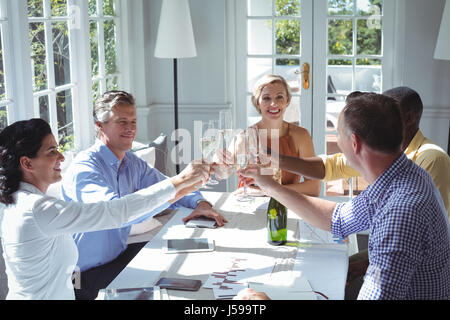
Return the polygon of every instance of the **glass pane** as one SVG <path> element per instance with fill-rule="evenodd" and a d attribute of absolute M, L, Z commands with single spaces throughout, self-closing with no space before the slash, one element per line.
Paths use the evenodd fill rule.
<path fill-rule="evenodd" d="M 381 19 L 357 19 L 357 54 L 362 55 L 362 54 L 373 55 L 381 55 Z"/>
<path fill-rule="evenodd" d="M 58 125 L 58 134 L 60 150 L 62 153 L 73 148 L 74 137 L 73 130 L 73 124 L 72 101 L 72 97 L 71 88 L 69 90 L 58 92 L 56 96 L 57 109 Z"/>
<path fill-rule="evenodd" d="M 5 72 L 3 62 L 3 54 L 2 37 L 2 33 L 1 24 L 0 26 L 0 100 L 2 100 L 6 99 L 6 95 L 5 78 Z"/>
<path fill-rule="evenodd" d="M 104 38 L 105 52 L 106 74 L 112 74 L 117 72 L 116 57 L 116 41 L 115 28 L 115 24 L 113 20 L 109 20 L 104 22 Z"/>
<path fill-rule="evenodd" d="M 354 1 L 352 0 L 328 0 L 328 14 L 331 15 L 353 15 L 354 7 Z"/>
<path fill-rule="evenodd" d="M 343 97 L 341 100 L 327 100 L 326 105 L 326 129 L 327 133 L 336 133 L 337 129 L 338 119 L 338 117 L 340 113 L 345 106 L 345 101 Z M 332 149 L 336 151 L 338 149 Z M 333 152 L 329 153 L 333 155 Z"/>
<path fill-rule="evenodd" d="M 90 23 L 90 39 L 91 61 L 91 71 L 93 76 L 98 75 L 99 69 L 99 60 L 98 39 L 98 35 L 97 22 L 93 21 L 91 22 Z"/>
<path fill-rule="evenodd" d="M 51 0 L 51 15 L 54 16 L 67 16 L 67 0 Z"/>
<path fill-rule="evenodd" d="M 276 54 L 293 54 L 297 55 L 300 54 L 300 20 L 276 20 Z"/>
<path fill-rule="evenodd" d="M 89 0 L 88 5 L 88 11 L 90 16 L 94 16 L 97 15 L 97 0 Z"/>
<path fill-rule="evenodd" d="M 296 96 L 293 96 L 289 105 L 283 117 L 285 121 L 299 125 L 301 120 L 300 115 L 300 97 Z"/>
<path fill-rule="evenodd" d="M 252 55 L 259 54 L 265 54 L 272 55 L 272 20 L 248 20 L 248 54 Z"/>
<path fill-rule="evenodd" d="M 352 60 L 350 59 L 328 59 L 327 76 L 327 87 L 328 93 L 335 94 L 349 94 L 352 90 L 353 73 Z M 329 97 L 329 100 L 336 100 L 337 98 L 333 97 Z"/>
<path fill-rule="evenodd" d="M 378 59 L 357 59 L 357 65 L 355 68 L 355 90 L 372 92 L 381 93 L 381 61 Z"/>
<path fill-rule="evenodd" d="M 263 76 L 272 73 L 272 59 L 268 58 L 248 58 L 247 63 L 247 70 L 248 88 L 248 92 L 252 92 L 256 81 L 260 79 Z"/>
<path fill-rule="evenodd" d="M 251 16 L 271 16 L 272 14 L 272 0 L 248 0 L 247 4 L 248 6 L 248 15 Z"/>
<path fill-rule="evenodd" d="M 291 91 L 291 93 L 300 93 L 300 85 L 301 85 L 300 81 L 301 77 L 300 70 L 300 59 L 276 59 L 275 73 L 283 77 L 287 81 Z"/>
<path fill-rule="evenodd" d="M 33 90 L 36 91 L 42 90 L 47 88 L 47 77 L 46 60 L 45 41 L 46 43 L 44 28 L 44 23 L 38 22 L 34 23 L 29 23 L 29 31 L 31 55 L 31 61 L 33 73 Z"/>
<path fill-rule="evenodd" d="M 0 106 L 0 131 L 4 129 L 8 124 L 7 117 L 7 108 L 6 106 L 2 106 L 1 108 Z"/>
<path fill-rule="evenodd" d="M 375 15 L 381 15 L 382 13 L 383 4 L 383 0 L 357 0 L 357 14 L 360 15 L 366 16 Z"/>
<path fill-rule="evenodd" d="M 115 15 L 114 0 L 103 0 L 103 15 L 108 16 L 113 16 Z"/>
<path fill-rule="evenodd" d="M 328 40 L 329 54 L 346 55 L 352 55 L 353 51 L 353 25 L 352 20 L 336 19 L 328 19 Z"/>
<path fill-rule="evenodd" d="M 48 96 L 42 96 L 38 98 L 39 110 L 39 117 L 43 119 L 49 123 L 50 122 L 49 113 L 49 101 Z"/>
<path fill-rule="evenodd" d="M 275 15 L 278 16 L 299 16 L 300 14 L 300 1 L 298 0 L 276 0 L 276 6 Z"/>
<path fill-rule="evenodd" d="M 28 0 L 28 6 L 27 4 L 28 10 L 28 16 L 31 17 L 42 17 L 43 15 L 43 1 L 41 0 Z"/>
<path fill-rule="evenodd" d="M 58 86 L 70 83 L 70 61 L 69 42 L 67 22 L 58 22 L 56 23 L 52 23 L 53 45 L 54 64 L 55 80 L 55 85 Z"/>
<path fill-rule="evenodd" d="M 119 89 L 118 82 L 118 78 L 116 75 L 115 77 L 109 78 L 106 79 L 107 92 L 108 91 L 113 90 L 117 90 Z"/>

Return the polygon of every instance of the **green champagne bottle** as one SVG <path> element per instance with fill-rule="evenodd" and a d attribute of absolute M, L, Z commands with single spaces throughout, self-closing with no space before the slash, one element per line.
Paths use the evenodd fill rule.
<path fill-rule="evenodd" d="M 287 210 L 285 206 L 279 202 L 274 198 L 270 198 L 270 199 L 267 211 L 267 223 L 268 239 L 268 243 L 272 245 L 281 245 L 286 243 L 287 237 Z"/>

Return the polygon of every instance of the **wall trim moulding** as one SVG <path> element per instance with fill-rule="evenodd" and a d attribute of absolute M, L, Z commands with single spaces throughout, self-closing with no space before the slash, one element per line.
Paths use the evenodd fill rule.
<path fill-rule="evenodd" d="M 220 110 L 227 109 L 231 109 L 231 104 L 179 104 L 179 108 L 178 110 L 179 114 L 201 113 L 205 114 L 206 113 L 219 113 Z M 162 113 L 173 113 L 173 104 L 163 104 L 157 103 L 159 104 L 153 104 L 148 106 L 149 113 L 155 113 L 153 112 Z"/>
<path fill-rule="evenodd" d="M 446 118 L 450 119 L 450 108 L 430 108 L 424 107 L 423 111 L 422 118 Z"/>

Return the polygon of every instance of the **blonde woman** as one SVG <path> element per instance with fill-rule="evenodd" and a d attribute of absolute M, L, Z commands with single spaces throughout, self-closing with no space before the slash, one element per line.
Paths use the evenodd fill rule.
<path fill-rule="evenodd" d="M 267 131 L 267 141 L 262 143 L 267 143 L 268 148 L 272 146 L 272 139 L 278 139 L 279 153 L 285 155 L 297 157 L 311 157 L 315 156 L 314 148 L 310 134 L 305 128 L 283 120 L 283 117 L 291 101 L 291 95 L 289 87 L 285 79 L 278 75 L 266 75 L 257 81 L 254 88 L 252 98 L 252 102 L 254 106 L 261 115 L 261 120 L 252 126 L 260 132 Z M 300 183 L 300 176 L 290 172 L 282 170 L 281 183 L 289 188 L 301 193 L 312 196 L 318 196 L 320 191 L 320 181 L 303 178 L 305 179 Z M 219 169 L 220 173 L 216 174 L 219 178 L 227 178 L 231 173 L 231 167 L 222 164 Z M 250 185 L 248 189 L 249 194 L 254 195 L 263 195 L 257 186 Z M 232 150 L 230 153 L 220 155 L 226 158 L 225 163 L 230 163 L 234 155 Z M 243 178 L 239 177 L 238 194 L 244 185 Z M 227 170 L 223 170 L 225 166 Z"/>

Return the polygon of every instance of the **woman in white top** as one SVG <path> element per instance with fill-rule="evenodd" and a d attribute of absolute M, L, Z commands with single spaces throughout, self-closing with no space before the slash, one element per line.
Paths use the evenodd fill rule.
<path fill-rule="evenodd" d="M 45 195 L 49 185 L 61 180 L 60 164 L 65 158 L 58 152 L 57 145 L 48 123 L 40 118 L 17 122 L 5 128 L 0 134 L 0 201 L 7 206 L 0 217 L 0 231 L 9 289 L 7 299 L 74 299 L 74 292 L 71 277 L 77 262 L 78 252 L 71 234 L 81 232 L 118 227 L 124 223 L 150 211 L 168 201 L 173 202 L 191 192 L 209 178 L 209 170 L 207 166 L 190 165 L 178 175 L 117 200 L 87 204 L 75 202 L 66 202 Z"/>

